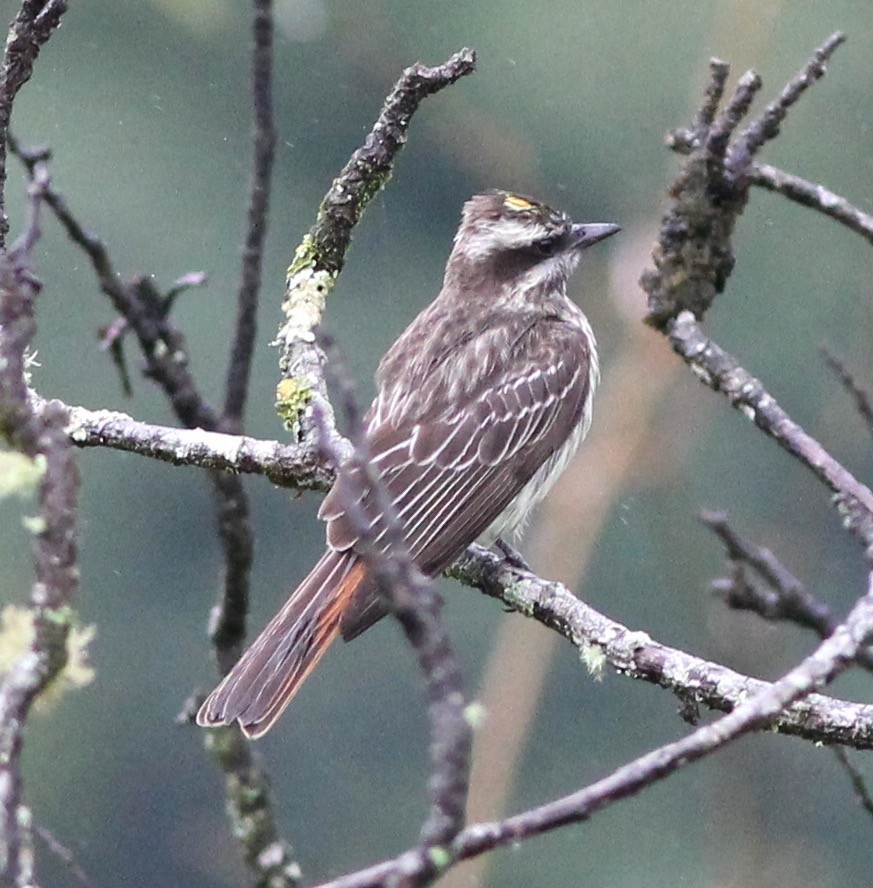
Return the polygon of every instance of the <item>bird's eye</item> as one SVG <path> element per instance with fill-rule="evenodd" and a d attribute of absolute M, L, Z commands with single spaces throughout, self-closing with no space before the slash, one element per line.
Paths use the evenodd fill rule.
<path fill-rule="evenodd" d="M 532 246 L 535 253 L 539 256 L 545 258 L 553 255 L 558 247 L 559 237 L 553 236 L 542 238 L 534 242 Z"/>

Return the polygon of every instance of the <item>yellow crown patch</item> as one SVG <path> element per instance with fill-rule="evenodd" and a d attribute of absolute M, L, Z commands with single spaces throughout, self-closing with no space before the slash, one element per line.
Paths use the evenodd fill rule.
<path fill-rule="evenodd" d="M 519 196 L 510 194 L 505 197 L 504 204 L 506 208 L 516 211 L 526 211 L 535 209 L 535 205 L 526 199 Z"/>

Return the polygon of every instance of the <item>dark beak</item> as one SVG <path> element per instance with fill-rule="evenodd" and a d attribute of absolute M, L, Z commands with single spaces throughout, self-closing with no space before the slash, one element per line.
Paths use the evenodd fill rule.
<path fill-rule="evenodd" d="M 570 232 L 570 241 L 573 248 L 578 249 L 583 249 L 601 241 L 615 234 L 621 230 L 620 226 L 610 223 L 583 223 L 572 225 Z"/>

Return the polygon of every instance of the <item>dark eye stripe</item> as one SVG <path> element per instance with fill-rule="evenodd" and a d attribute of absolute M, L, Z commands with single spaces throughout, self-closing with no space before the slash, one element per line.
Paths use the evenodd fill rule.
<path fill-rule="evenodd" d="M 533 251 L 539 256 L 546 257 L 553 255 L 560 247 L 564 236 L 560 234 L 555 234 L 535 241 L 532 247 Z"/>

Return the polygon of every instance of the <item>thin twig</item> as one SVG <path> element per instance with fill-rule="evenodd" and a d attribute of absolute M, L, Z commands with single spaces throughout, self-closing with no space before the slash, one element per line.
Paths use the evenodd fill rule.
<path fill-rule="evenodd" d="M 736 173 L 738 165 L 747 165 L 766 142 L 774 139 L 779 133 L 780 127 L 790 109 L 810 86 L 825 75 L 827 63 L 834 52 L 846 39 L 844 34 L 837 32 L 829 37 L 813 54 L 801 70 L 786 85 L 777 99 L 769 104 L 760 115 L 747 126 L 731 152 L 730 163 Z"/>
<path fill-rule="evenodd" d="M 89 258 L 101 289 L 137 337 L 146 360 L 146 374 L 163 389 L 179 419 L 190 428 L 200 427 L 212 430 L 218 430 L 219 416 L 200 394 L 189 368 L 184 340 L 181 333 L 171 324 L 166 308 L 165 297 L 157 288 L 152 277 L 147 275 L 125 281 L 115 268 L 107 248 L 100 238 L 84 226 L 72 212 L 61 194 L 50 186 L 44 191 L 43 200 L 51 209 L 71 240 L 82 249 Z M 45 156 L 45 149 L 29 149 L 12 140 L 9 148 L 22 160 L 32 177 L 35 163 Z"/>
<path fill-rule="evenodd" d="M 856 407 L 869 432 L 873 436 L 873 402 L 868 392 L 859 385 L 845 363 L 826 347 L 822 346 L 821 351 L 827 364 L 837 376 L 846 391 L 855 402 Z"/>
<path fill-rule="evenodd" d="M 431 727 L 430 812 L 422 827 L 415 872 L 408 857 L 400 868 L 408 884 L 421 885 L 431 882 L 438 872 L 438 849 L 449 844 L 463 827 L 467 795 L 472 734 L 466 711 L 461 674 L 447 633 L 440 617 L 440 602 L 432 581 L 419 572 L 406 546 L 402 526 L 382 481 L 371 463 L 369 449 L 351 381 L 342 367 L 332 341 L 319 334 L 319 344 L 330 359 L 327 365 L 328 380 L 337 391 L 348 426 L 352 445 L 351 457 L 335 447 L 331 427 L 325 424 L 321 409 L 316 410 L 315 419 L 326 453 L 338 468 L 342 484 L 337 490 L 347 494 L 342 506 L 354 529 L 357 551 L 366 559 L 370 573 L 415 652 L 427 689 Z M 372 511 L 364 507 L 365 499 L 373 504 Z"/>
<path fill-rule="evenodd" d="M 261 281 L 261 269 L 268 222 L 271 177 L 276 143 L 272 96 L 273 46 L 273 23 L 272 0 L 253 0 L 252 101 L 254 116 L 254 152 L 246 232 L 237 302 L 237 315 L 233 344 L 227 378 L 223 420 L 227 431 L 241 432 L 249 385 L 252 356 L 256 334 L 257 310 Z"/>
<path fill-rule="evenodd" d="M 748 71 L 739 78 L 734 94 L 723 111 L 715 117 L 708 129 L 704 148 L 711 165 L 710 175 L 715 182 L 722 176 L 729 142 L 743 118 L 748 112 L 755 97 L 762 87 L 761 77 L 755 71 Z M 706 100 L 697 119 L 703 123 L 710 115 L 709 110 L 711 96 L 707 94 Z M 706 114 L 702 113 L 705 108 Z"/>
<path fill-rule="evenodd" d="M 731 608 L 755 612 L 766 619 L 788 621 L 813 631 L 822 639 L 830 636 L 839 623 L 829 607 L 812 595 L 799 579 L 792 574 L 769 549 L 759 546 L 741 535 L 731 526 L 725 514 L 718 512 L 703 512 L 700 517 L 702 522 L 717 535 L 724 545 L 728 558 L 738 566 L 750 566 L 767 584 L 767 590 L 748 579 L 733 577 L 717 581 L 713 586 Z M 868 648 L 861 648 L 858 655 L 858 664 L 869 670 L 873 670 L 873 652 Z"/>
<path fill-rule="evenodd" d="M 846 772 L 849 777 L 853 790 L 859 802 L 863 808 L 869 815 L 873 816 L 873 798 L 870 794 L 863 776 L 854 766 L 849 759 L 847 751 L 840 747 L 834 747 L 833 750 L 838 761 Z"/>
<path fill-rule="evenodd" d="M 752 184 L 780 194 L 801 205 L 817 210 L 857 233 L 873 245 L 873 215 L 863 212 L 844 198 L 821 185 L 807 180 L 768 164 L 757 162 L 752 165 L 749 176 Z"/>
<path fill-rule="evenodd" d="M 34 828 L 34 833 L 46 846 L 66 867 L 77 881 L 86 888 L 94 888 L 95 883 L 88 875 L 80 864 L 71 850 L 57 839 L 51 831 L 37 824 Z"/>

